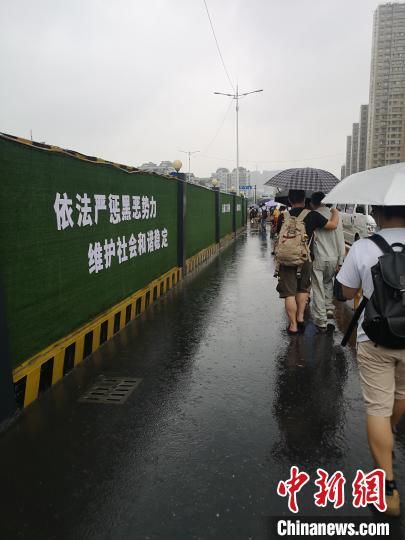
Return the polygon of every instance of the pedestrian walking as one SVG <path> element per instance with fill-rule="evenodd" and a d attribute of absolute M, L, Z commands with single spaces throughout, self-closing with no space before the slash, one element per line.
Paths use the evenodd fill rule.
<path fill-rule="evenodd" d="M 336 273 L 343 262 L 345 255 L 345 245 L 342 222 L 339 216 L 339 222 L 336 230 L 328 230 L 320 229 L 315 233 L 313 245 L 313 250 L 314 258 L 312 266 L 312 313 L 315 324 L 321 332 L 326 331 L 328 318 L 333 318 L 334 314 L 333 293 L 333 284 Z M 314 192 L 311 197 L 311 208 L 319 213 L 327 219 L 330 219 L 330 208 L 320 202 L 325 198 L 324 192 Z"/>
<path fill-rule="evenodd" d="M 277 289 L 279 296 L 285 300 L 285 307 L 289 321 L 287 333 L 294 336 L 305 329 L 304 314 L 309 295 L 311 283 L 311 272 L 312 268 L 310 246 L 316 229 L 336 229 L 339 218 L 337 209 L 331 209 L 331 216 L 329 220 L 318 212 L 305 209 L 305 190 L 290 190 L 288 195 L 291 207 L 290 212 L 286 211 L 280 215 L 278 222 L 278 232 L 279 236 L 275 250 L 279 279 Z"/>
<path fill-rule="evenodd" d="M 363 292 L 363 300 L 358 311 L 359 321 L 357 337 L 357 355 L 362 391 L 367 411 L 367 430 L 370 449 L 377 467 L 385 471 L 386 478 L 385 491 L 387 507 L 386 515 L 400 516 L 400 500 L 398 488 L 394 476 L 392 455 L 394 443 L 393 432 L 405 411 L 405 205 L 403 206 L 373 206 L 373 214 L 381 230 L 369 239 L 362 239 L 353 244 L 337 277 L 342 286 L 344 296 L 349 299 L 355 298 L 361 288 Z"/>
<path fill-rule="evenodd" d="M 251 205 L 249 212 L 250 223 L 252 224 L 254 223 L 254 219 L 256 216 L 256 209 L 252 206 Z"/>
<path fill-rule="evenodd" d="M 280 215 L 280 211 L 278 207 L 274 207 L 272 210 L 271 217 L 270 216 L 271 232 L 271 237 L 273 237 L 276 235 L 278 219 Z"/>
<path fill-rule="evenodd" d="M 266 232 L 266 224 L 268 215 L 268 211 L 266 206 L 264 203 L 261 207 L 260 214 L 260 220 L 261 232 Z"/>

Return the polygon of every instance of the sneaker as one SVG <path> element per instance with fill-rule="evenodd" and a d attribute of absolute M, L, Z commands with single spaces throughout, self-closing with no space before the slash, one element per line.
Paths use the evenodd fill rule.
<path fill-rule="evenodd" d="M 398 490 L 395 481 L 386 481 L 385 486 L 385 496 L 387 507 L 386 512 L 385 510 L 385 515 L 393 517 L 400 517 L 400 498 Z"/>
<path fill-rule="evenodd" d="M 334 317 L 334 311 L 332 310 L 328 310 L 326 314 L 328 319 L 333 319 Z"/>

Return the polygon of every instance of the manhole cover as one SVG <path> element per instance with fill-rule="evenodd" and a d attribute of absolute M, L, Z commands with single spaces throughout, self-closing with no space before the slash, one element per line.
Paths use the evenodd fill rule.
<path fill-rule="evenodd" d="M 110 404 L 123 404 L 142 380 L 141 378 L 119 377 L 114 377 L 100 376 L 98 380 L 79 400 L 81 402 L 86 402 Z"/>

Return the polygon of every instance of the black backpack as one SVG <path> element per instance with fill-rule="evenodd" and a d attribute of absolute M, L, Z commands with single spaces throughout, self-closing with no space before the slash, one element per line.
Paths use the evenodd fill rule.
<path fill-rule="evenodd" d="M 263 219 L 267 219 L 268 215 L 268 211 L 265 209 L 263 209 L 262 212 L 262 217 Z"/>
<path fill-rule="evenodd" d="M 405 349 L 405 244 L 394 243 L 391 247 L 382 236 L 376 234 L 368 238 L 380 248 L 384 254 L 378 258 L 378 263 L 371 268 L 374 290 L 370 299 L 364 298 L 358 307 L 351 323 L 342 342 L 343 347 L 346 344 L 364 308 L 365 312 L 364 321 L 362 327 L 369 339 L 379 345 L 392 349 Z M 397 251 L 392 248 L 400 247 L 403 249 Z"/>

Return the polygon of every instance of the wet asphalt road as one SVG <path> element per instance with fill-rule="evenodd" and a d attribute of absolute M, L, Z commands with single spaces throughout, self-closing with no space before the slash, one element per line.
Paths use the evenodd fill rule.
<path fill-rule="evenodd" d="M 275 292 L 270 240 L 248 232 L 197 273 L 191 276 L 32 405 L 8 431 L 0 436 L 1 539 L 232 539 L 271 539 L 269 517 L 289 514 L 285 499 L 276 496 L 277 481 L 288 477 L 291 464 L 313 475 L 318 466 L 332 472 L 342 469 L 350 484 L 357 469 L 371 470 L 372 465 L 367 448 L 364 426 L 364 413 L 353 350 L 340 348 L 341 333 L 337 330 L 334 336 L 317 335 L 310 321 L 304 336 L 291 338 L 285 334 L 286 322 L 282 304 Z M 140 377 L 142 382 L 124 405 L 108 405 L 77 402 L 100 374 Z M 312 502 L 313 486 L 306 486 L 298 499 L 301 515 L 372 516 L 368 509 L 354 510 L 348 501 L 338 513 L 329 508 L 317 510 Z M 396 445 L 396 468 L 405 501 L 405 428 L 403 424 Z M 339 325 L 348 317 L 350 308 L 339 306 Z"/>

